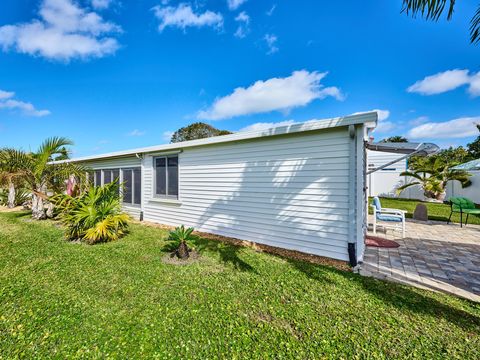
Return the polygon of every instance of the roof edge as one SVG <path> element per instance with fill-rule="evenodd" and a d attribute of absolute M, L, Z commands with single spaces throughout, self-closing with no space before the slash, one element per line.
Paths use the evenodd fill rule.
<path fill-rule="evenodd" d="M 79 162 L 122 157 L 140 154 L 176 150 L 191 147 L 217 144 L 267 137 L 306 132 L 358 124 L 367 124 L 371 127 L 375 127 L 377 123 L 378 117 L 377 112 L 367 112 L 359 114 L 327 119 L 311 120 L 305 122 L 259 130 L 240 132 L 228 135 L 224 135 L 201 139 L 182 142 L 165 144 L 147 147 L 88 156 L 53 162 L 51 163 Z"/>

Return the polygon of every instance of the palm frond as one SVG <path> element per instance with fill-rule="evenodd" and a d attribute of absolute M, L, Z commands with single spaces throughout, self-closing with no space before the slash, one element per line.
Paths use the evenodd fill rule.
<path fill-rule="evenodd" d="M 404 0 L 403 5 L 402 12 L 404 12 L 408 15 L 412 15 L 414 17 L 419 14 L 426 19 L 429 20 L 437 21 L 440 17 L 444 11 L 448 3 L 447 19 L 450 20 L 454 12 L 455 0 Z"/>
<path fill-rule="evenodd" d="M 480 6 L 479 6 L 476 11 L 470 23 L 470 39 L 471 43 L 476 44 L 480 43 Z M 480 125 L 477 125 L 479 129 L 480 131 Z"/>

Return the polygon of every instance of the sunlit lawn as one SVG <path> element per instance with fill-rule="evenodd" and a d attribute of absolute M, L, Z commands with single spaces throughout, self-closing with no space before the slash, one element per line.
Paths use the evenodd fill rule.
<path fill-rule="evenodd" d="M 197 246 L 202 254 L 201 261 L 183 266 L 170 265 L 162 262 L 166 234 L 164 230 L 134 224 L 129 235 L 117 242 L 92 246 L 68 243 L 63 238 L 61 229 L 51 222 L 32 223 L 25 213 L 2 213 L 0 220 L 0 358 L 22 357 L 27 359 L 50 358 L 186 358 L 209 359 L 254 358 L 258 359 L 277 358 L 311 359 L 320 358 L 480 358 L 480 306 L 448 295 L 434 293 L 363 277 L 324 266 L 309 264 L 212 241 L 198 240 Z"/>
<path fill-rule="evenodd" d="M 407 211 L 406 217 L 412 217 L 414 211 L 416 206 L 420 201 L 416 200 L 387 198 L 381 198 L 382 207 L 399 209 Z M 439 221 L 448 221 L 450 214 L 450 205 L 441 203 L 425 202 L 421 202 L 427 206 L 429 219 Z M 468 224 L 475 224 L 480 225 L 480 216 L 471 215 L 468 219 Z M 456 223 L 460 223 L 460 214 L 455 212 L 452 216 L 451 221 Z M 465 222 L 465 214 L 463 220 Z M 370 204 L 372 201 L 370 198 Z M 368 210 L 371 212 L 371 209 Z"/>

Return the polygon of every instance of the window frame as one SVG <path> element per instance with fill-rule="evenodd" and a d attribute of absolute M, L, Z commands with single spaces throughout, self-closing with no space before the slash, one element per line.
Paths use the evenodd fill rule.
<path fill-rule="evenodd" d="M 153 191 L 152 197 L 155 199 L 180 200 L 180 157 L 178 153 L 174 154 L 157 155 L 152 157 L 153 173 L 153 184 L 152 193 Z M 168 181 L 169 177 L 168 172 L 168 158 L 177 158 L 177 195 L 168 195 L 168 186 L 169 185 Z M 165 195 L 161 194 L 157 194 L 157 179 L 156 164 L 156 160 L 161 158 L 165 159 Z"/>
<path fill-rule="evenodd" d="M 135 166 L 131 167 L 127 167 L 119 168 L 120 174 L 120 184 L 124 184 L 124 178 L 125 180 L 124 173 L 126 171 L 131 171 L 131 197 L 130 202 L 125 201 L 123 188 L 121 189 L 122 203 L 123 204 L 128 206 L 141 207 L 143 198 L 142 193 L 142 170 L 141 166 Z M 134 172 L 136 169 L 140 171 L 140 203 L 138 204 L 135 203 L 135 172 Z"/>

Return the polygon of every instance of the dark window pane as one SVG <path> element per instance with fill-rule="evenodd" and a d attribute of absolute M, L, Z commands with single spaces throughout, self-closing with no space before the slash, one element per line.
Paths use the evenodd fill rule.
<path fill-rule="evenodd" d="M 119 181 L 119 169 L 116 169 L 112 170 L 112 181 L 117 180 Z"/>
<path fill-rule="evenodd" d="M 88 185 L 90 186 L 94 185 L 94 172 L 89 171 L 88 174 Z"/>
<path fill-rule="evenodd" d="M 112 181 L 111 176 L 111 170 L 104 170 L 104 184 L 107 184 L 111 182 Z"/>
<path fill-rule="evenodd" d="M 132 203 L 132 170 L 123 170 L 123 202 L 128 203 Z"/>
<path fill-rule="evenodd" d="M 133 170 L 134 180 L 134 204 L 141 204 L 141 170 L 140 168 L 136 168 Z"/>
<path fill-rule="evenodd" d="M 178 196 L 178 157 L 169 157 L 168 160 L 168 195 L 171 196 Z"/>
<path fill-rule="evenodd" d="M 155 172 L 156 190 L 156 194 L 159 195 L 166 195 L 166 159 L 164 158 L 156 158 L 155 161 Z"/>
<path fill-rule="evenodd" d="M 100 170 L 96 170 L 95 173 L 95 184 L 93 185 L 97 186 L 101 186 L 101 172 Z"/>

